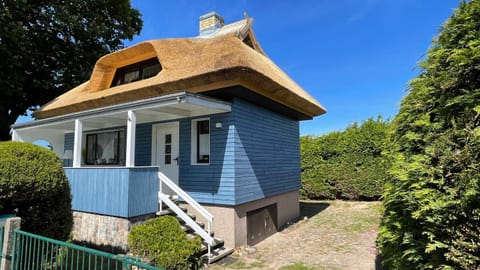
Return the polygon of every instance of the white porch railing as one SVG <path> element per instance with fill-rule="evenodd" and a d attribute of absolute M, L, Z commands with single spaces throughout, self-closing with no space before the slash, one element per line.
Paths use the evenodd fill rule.
<path fill-rule="evenodd" d="M 189 195 L 179 187 L 165 175 L 161 172 L 158 172 L 158 176 L 160 183 L 160 190 L 158 194 L 160 206 L 163 202 L 180 218 L 189 226 L 207 243 L 208 247 L 208 255 L 210 258 L 211 252 L 211 248 L 214 244 L 214 239 L 211 235 L 211 225 L 213 221 L 213 215 L 210 213 L 202 206 Z M 203 217 L 207 220 L 207 229 L 206 231 L 201 227 L 191 218 L 177 205 L 170 199 L 169 195 L 162 193 L 162 187 L 164 183 L 167 186 L 175 193 L 180 197 L 187 203 Z"/>

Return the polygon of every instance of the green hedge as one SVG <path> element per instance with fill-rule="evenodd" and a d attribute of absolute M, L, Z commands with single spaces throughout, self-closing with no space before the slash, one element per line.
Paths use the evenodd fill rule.
<path fill-rule="evenodd" d="M 301 136 L 302 196 L 312 199 L 322 199 L 377 200 L 382 193 L 384 183 L 388 176 L 389 162 L 382 154 L 389 125 L 389 122 L 380 118 L 374 119 L 369 119 L 360 125 L 354 124 L 348 127 L 342 132 L 334 132 L 319 137 Z"/>
<path fill-rule="evenodd" d="M 439 36 L 435 40 L 425 60 L 420 65 L 422 73 L 410 83 L 409 93 L 402 102 L 399 114 L 394 118 L 392 140 L 395 144 L 392 154 L 394 161 L 392 172 L 393 179 L 386 188 L 384 198 L 384 214 L 378 240 L 379 247 L 386 269 L 479 269 L 480 265 L 480 0 L 474 0 L 467 2 L 461 2 L 459 7 L 441 29 Z"/>
<path fill-rule="evenodd" d="M 68 239 L 73 221 L 71 209 L 71 200 L 69 183 L 64 173 L 61 160 L 56 156 L 54 152 L 45 148 L 28 143 L 12 142 L 0 142 L 0 213 L 13 213 L 22 218 L 22 230 L 62 240 Z"/>
<path fill-rule="evenodd" d="M 201 241 L 198 236 L 190 240 L 181 228 L 180 224 L 176 218 L 171 216 L 163 216 L 151 220 L 141 225 L 134 226 L 130 232 L 128 240 L 130 252 L 136 255 L 145 256 L 153 261 L 156 266 L 168 269 L 195 269 L 199 267 L 201 263 L 199 255 L 201 247 Z"/>

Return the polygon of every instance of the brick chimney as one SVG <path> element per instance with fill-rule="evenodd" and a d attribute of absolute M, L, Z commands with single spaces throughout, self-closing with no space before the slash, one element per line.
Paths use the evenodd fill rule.
<path fill-rule="evenodd" d="M 201 16 L 200 15 L 199 22 L 199 30 L 200 36 L 205 35 L 212 33 L 217 29 L 221 28 L 224 24 L 224 20 L 220 15 L 213 11 L 208 13 Z"/>

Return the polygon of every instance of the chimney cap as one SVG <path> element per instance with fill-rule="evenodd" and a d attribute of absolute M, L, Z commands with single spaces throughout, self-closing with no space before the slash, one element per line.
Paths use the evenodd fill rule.
<path fill-rule="evenodd" d="M 209 34 L 220 28 L 225 25 L 224 24 L 224 18 L 214 11 L 213 11 L 211 12 L 210 12 L 200 16 L 199 21 L 199 29 L 200 35 L 204 35 Z"/>
<path fill-rule="evenodd" d="M 210 11 L 212 12 L 209 12 L 200 16 L 200 20 L 208 19 L 208 18 L 213 16 L 217 17 L 223 24 L 224 21 L 223 17 L 220 15 L 215 11 Z"/>

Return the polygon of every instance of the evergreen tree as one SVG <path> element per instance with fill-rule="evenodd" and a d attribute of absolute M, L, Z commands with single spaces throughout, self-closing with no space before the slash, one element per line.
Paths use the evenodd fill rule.
<path fill-rule="evenodd" d="M 393 179 L 387 186 L 384 195 L 384 204 L 385 210 L 380 231 L 378 242 L 385 266 L 390 269 L 478 269 L 480 265 L 480 70 L 480 0 L 462 2 L 442 27 L 438 36 L 429 50 L 426 59 L 420 63 L 421 72 L 419 76 L 410 82 L 408 95 L 403 99 L 399 113 L 394 120 L 391 139 L 395 146 L 392 152 L 394 163 L 391 171 Z"/>

